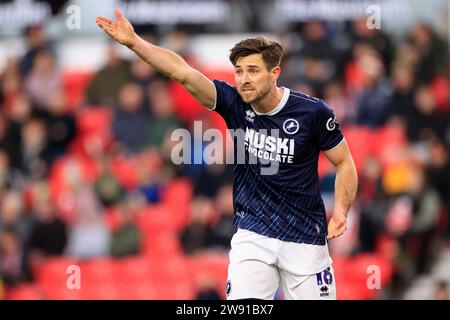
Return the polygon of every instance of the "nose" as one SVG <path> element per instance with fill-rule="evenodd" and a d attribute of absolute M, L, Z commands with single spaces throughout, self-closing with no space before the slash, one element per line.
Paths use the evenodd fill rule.
<path fill-rule="evenodd" d="M 248 75 L 246 72 L 243 72 L 239 79 L 241 84 L 248 84 L 250 83 Z"/>

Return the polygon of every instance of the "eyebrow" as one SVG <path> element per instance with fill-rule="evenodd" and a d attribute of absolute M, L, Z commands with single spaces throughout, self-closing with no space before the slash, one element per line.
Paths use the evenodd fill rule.
<path fill-rule="evenodd" d="M 261 67 L 257 65 L 248 65 L 244 67 L 251 68 L 256 68 L 260 69 Z M 237 64 L 235 68 L 242 68 L 242 66 L 238 65 Z"/>

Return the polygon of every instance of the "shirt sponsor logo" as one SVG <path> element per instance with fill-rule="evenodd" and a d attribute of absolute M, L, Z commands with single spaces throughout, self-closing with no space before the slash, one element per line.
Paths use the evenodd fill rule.
<path fill-rule="evenodd" d="M 336 117 L 330 117 L 327 121 L 326 123 L 326 127 L 328 131 L 332 131 L 336 128 L 337 122 Z"/>
<path fill-rule="evenodd" d="M 295 139 L 281 138 L 275 137 L 271 135 L 267 135 L 262 132 L 258 132 L 253 129 L 246 128 L 245 139 L 245 145 L 248 152 L 259 158 L 262 158 L 266 160 L 275 161 L 285 163 L 293 163 L 294 150 L 295 144 Z"/>

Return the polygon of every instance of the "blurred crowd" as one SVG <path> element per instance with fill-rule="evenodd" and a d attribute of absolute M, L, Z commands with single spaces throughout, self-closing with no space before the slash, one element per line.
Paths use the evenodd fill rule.
<path fill-rule="evenodd" d="M 215 113 L 203 110 L 179 85 L 168 80 L 137 58 L 130 61 L 122 58 L 113 45 L 109 48 L 104 66 L 86 75 L 78 75 L 75 80 L 58 66 L 57 44 L 48 40 L 42 26 L 31 26 L 25 31 L 26 55 L 10 57 L 0 75 L 0 293 L 21 283 L 35 282 L 35 273 L 53 256 L 68 256 L 81 260 L 103 257 L 120 258 L 148 253 L 149 230 L 143 226 L 144 215 L 166 214 L 153 209 L 166 206 L 168 218 L 175 224 L 172 230 L 184 255 L 189 257 L 212 251 L 227 256 L 230 240 L 236 229 L 232 226 L 232 166 L 219 164 L 174 165 L 170 157 L 174 143 L 169 137 L 175 128 L 193 129 L 193 120 L 202 120 L 203 129 L 214 127 L 224 130 L 224 123 Z M 383 244 L 392 267 L 391 295 L 396 298 L 415 276 L 428 272 L 434 257 L 450 244 L 450 222 L 448 214 L 450 206 L 450 122 L 449 59 L 448 44 L 425 24 L 416 24 L 401 41 L 394 41 L 381 30 L 367 28 L 365 19 L 360 19 L 337 31 L 326 23 L 315 21 L 294 25 L 288 34 L 276 35 L 285 49 L 280 85 L 322 98 L 333 108 L 351 147 L 359 173 L 359 189 L 348 237 L 331 247 L 332 254 L 350 257 L 366 252 L 380 252 Z M 189 34 L 177 29 L 162 36 L 146 35 L 147 39 L 176 50 L 194 66 L 202 65 L 189 51 Z M 325 199 L 331 216 L 334 171 L 325 166 L 320 171 Z M 223 297 L 204 278 L 195 297 L 202 299 Z M 169 188 L 182 183 L 184 193 L 167 196 Z M 202 70 L 211 78 L 224 76 L 222 70 Z M 225 75 L 226 81 L 234 81 L 231 73 Z M 439 288 L 446 288 L 442 281 Z"/>

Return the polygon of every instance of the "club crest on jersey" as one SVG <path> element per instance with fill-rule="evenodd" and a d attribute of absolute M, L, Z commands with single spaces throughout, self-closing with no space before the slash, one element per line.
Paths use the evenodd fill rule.
<path fill-rule="evenodd" d="M 337 122 L 336 117 L 330 117 L 327 121 L 326 123 L 326 127 L 328 131 L 332 131 L 336 128 Z"/>
<path fill-rule="evenodd" d="M 297 120 L 293 119 L 287 119 L 283 124 L 283 129 L 286 134 L 290 134 L 291 135 L 297 133 L 299 129 L 299 124 Z"/>
<path fill-rule="evenodd" d="M 246 110 L 246 120 L 253 123 L 254 121 L 254 119 L 256 115 L 254 111 L 250 110 Z"/>

